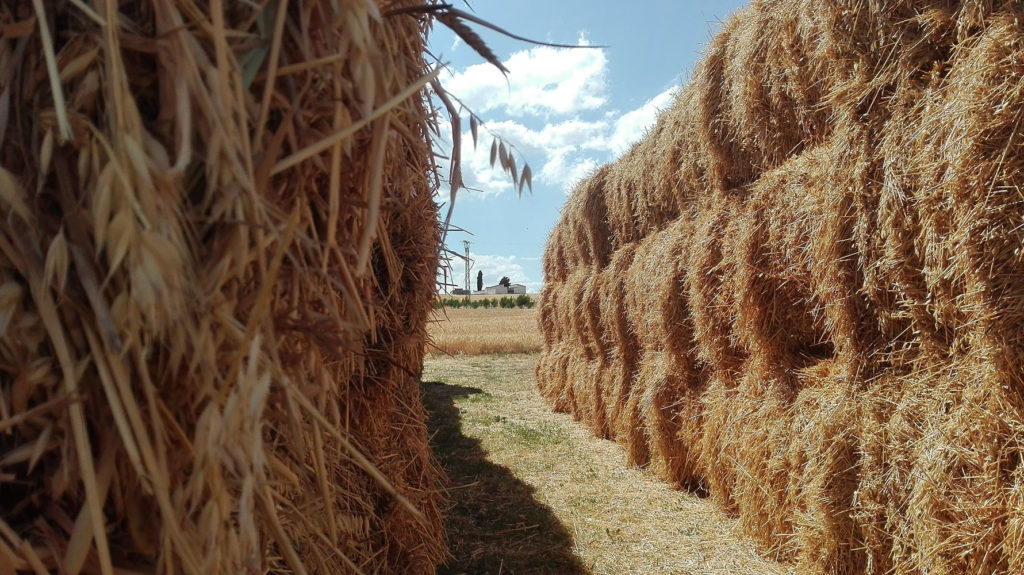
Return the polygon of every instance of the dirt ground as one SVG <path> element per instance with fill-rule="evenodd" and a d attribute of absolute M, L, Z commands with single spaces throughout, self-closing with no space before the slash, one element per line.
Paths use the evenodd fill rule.
<path fill-rule="evenodd" d="M 736 523 L 709 501 L 687 492 L 674 490 L 644 470 L 626 468 L 624 450 L 613 442 L 596 438 L 568 415 L 552 413 L 536 392 L 533 370 L 537 355 L 428 357 L 421 387 L 430 418 L 427 424 L 435 451 L 450 478 L 450 499 L 446 522 L 453 559 L 439 572 L 450 575 L 519 574 L 786 574 L 786 567 L 757 556 L 753 544 L 743 538 Z"/>

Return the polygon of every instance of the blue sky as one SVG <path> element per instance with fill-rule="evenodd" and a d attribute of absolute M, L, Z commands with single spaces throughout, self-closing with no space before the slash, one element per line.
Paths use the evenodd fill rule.
<path fill-rule="evenodd" d="M 461 254 L 464 240 L 471 241 L 473 289 L 478 269 L 483 272 L 485 285 L 494 285 L 503 275 L 536 293 L 544 283 L 540 262 L 545 242 L 574 183 L 598 165 L 614 160 L 645 133 L 660 111 L 670 105 L 674 91 L 686 82 L 702 50 L 723 19 L 744 3 L 737 1 L 695 2 L 684 1 L 528 0 L 498 2 L 470 0 L 475 15 L 519 35 L 551 43 L 605 45 L 603 49 L 558 49 L 536 46 L 508 38 L 470 23 L 510 71 L 506 78 L 442 25 L 436 22 L 430 38 L 431 51 L 450 66 L 441 76 L 442 85 L 482 120 L 477 147 L 474 152 L 467 112 L 462 113 L 463 173 L 467 189 L 458 193 L 451 224 L 468 232 L 449 232 L 447 245 Z M 509 177 L 488 165 L 492 133 L 516 147 L 516 164 L 528 163 L 533 173 L 533 192 L 519 197 Z M 442 122 L 439 152 L 448 154 L 451 126 Z M 465 268 L 462 260 L 453 260 L 455 284 L 462 285 Z M 465 2 L 453 2 L 456 8 L 469 11 Z M 441 165 L 442 176 L 447 176 L 447 166 Z M 446 182 L 441 195 L 447 199 Z"/>

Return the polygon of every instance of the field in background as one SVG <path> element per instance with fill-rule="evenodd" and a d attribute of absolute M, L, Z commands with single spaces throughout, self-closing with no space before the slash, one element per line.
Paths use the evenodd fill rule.
<path fill-rule="evenodd" d="M 474 355 L 496 353 L 535 353 L 541 351 L 542 339 L 538 325 L 539 307 L 532 308 L 517 308 L 437 309 L 433 310 L 428 326 L 429 342 L 426 349 L 428 354 Z M 500 298 L 502 296 L 475 296 L 480 297 Z"/>

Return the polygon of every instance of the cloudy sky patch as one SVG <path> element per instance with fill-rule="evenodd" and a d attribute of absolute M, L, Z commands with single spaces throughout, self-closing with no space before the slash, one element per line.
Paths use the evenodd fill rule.
<path fill-rule="evenodd" d="M 471 253 L 489 286 L 505 275 L 537 292 L 543 281 L 540 259 L 549 233 L 574 185 L 601 165 L 614 160 L 647 134 L 660 112 L 670 108 L 706 40 L 723 19 L 740 5 L 742 0 L 714 0 L 706 3 L 660 2 L 648 9 L 610 0 L 520 0 L 516 3 L 472 3 L 476 16 L 521 35 L 557 43 L 602 44 L 608 48 L 562 49 L 533 45 L 479 29 L 482 38 L 510 71 L 506 76 L 440 24 L 431 33 L 431 49 L 450 65 L 439 79 L 447 92 L 465 106 L 461 113 L 462 170 L 466 190 L 460 191 L 451 223 L 464 231 L 449 233 L 448 247 L 462 253 L 462 240 L 471 241 Z M 490 166 L 490 147 L 496 137 L 512 148 L 518 169 L 528 162 L 533 174 L 533 191 L 520 197 L 508 174 Z M 451 124 L 441 126 L 442 136 L 435 144 L 439 157 L 451 154 Z M 473 146 L 469 120 L 471 112 L 481 120 L 477 147 Z M 463 261 L 453 262 L 458 284 L 463 284 Z M 448 161 L 438 160 L 442 180 L 448 177 Z M 447 183 L 439 194 L 440 201 L 448 201 Z"/>
<path fill-rule="evenodd" d="M 467 128 L 462 135 L 463 175 L 467 186 L 477 192 L 473 197 L 483 199 L 496 194 L 517 191 L 510 178 L 490 165 L 491 143 L 496 137 L 514 149 L 518 168 L 525 161 L 531 165 L 535 182 L 550 185 L 568 194 L 575 183 L 600 165 L 615 158 L 644 136 L 660 111 L 670 106 L 679 87 L 670 86 L 635 109 L 623 112 L 609 107 L 604 96 L 608 62 L 603 49 L 562 49 L 535 47 L 514 54 L 502 63 L 511 70 L 507 79 L 492 64 L 475 64 L 450 75 L 444 87 L 465 105 L 463 124 L 468 124 L 469 111 L 482 118 L 503 118 L 484 122 L 479 131 L 477 146 L 473 147 L 472 134 Z M 443 126 L 446 141 L 450 142 L 450 123 Z"/>

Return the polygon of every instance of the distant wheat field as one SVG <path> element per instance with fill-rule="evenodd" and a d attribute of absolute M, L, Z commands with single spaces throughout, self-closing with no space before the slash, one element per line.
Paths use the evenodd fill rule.
<path fill-rule="evenodd" d="M 434 309 L 428 325 L 429 341 L 427 345 L 427 354 L 475 355 L 501 353 L 538 353 L 542 346 L 542 338 L 537 324 L 539 309 L 536 305 L 533 309 L 520 308 Z"/>

